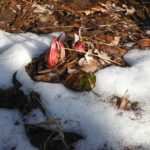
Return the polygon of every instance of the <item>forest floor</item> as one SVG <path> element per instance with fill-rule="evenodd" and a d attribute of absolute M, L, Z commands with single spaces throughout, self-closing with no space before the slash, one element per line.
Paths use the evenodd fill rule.
<path fill-rule="evenodd" d="M 110 1 L 102 0 L 47 0 L 0 0 L 0 29 L 12 33 L 17 33 L 32 32 L 38 34 L 46 34 L 54 32 L 64 32 L 66 36 L 65 45 L 69 49 L 72 42 L 73 44 L 74 34 L 78 34 L 82 41 L 85 45 L 85 49 L 98 49 L 101 53 L 99 56 L 99 60 L 94 57 L 96 53 L 92 51 L 93 59 L 91 64 L 76 67 L 79 60 L 82 57 L 77 55 L 72 56 L 70 55 L 67 59 L 67 63 L 71 64 L 70 68 L 81 69 L 86 72 L 94 72 L 98 70 L 112 65 L 121 66 L 127 66 L 126 62 L 124 62 L 123 57 L 130 49 L 136 48 L 140 48 L 144 49 L 150 46 L 149 34 L 146 34 L 150 28 L 150 2 L 147 0 L 115 0 L 117 1 L 109 0 Z M 0 108 L 19 109 L 23 115 L 38 107 L 44 111 L 38 100 L 37 102 L 38 97 L 37 93 L 31 93 L 29 98 L 20 90 L 20 86 L 16 79 L 15 74 L 13 82 L 15 86 L 13 88 L 5 90 L 3 89 L 0 90 Z M 43 149 L 43 146 L 48 138 L 52 131 L 44 129 L 40 127 L 31 125 L 25 125 L 26 130 L 32 144 L 42 150 L 51 149 L 52 150 L 61 150 L 67 148 L 64 142 L 60 137 L 60 140 L 52 140 L 47 144 L 47 148 Z M 73 133 L 64 133 L 65 139 L 68 145 L 83 137 Z M 37 79 L 32 76 L 37 76 L 31 70 L 29 65 L 28 71 L 35 80 Z M 52 80 L 52 82 L 62 82 L 61 78 L 59 73 L 59 80 L 57 77 L 57 81 Z M 134 43 L 130 48 L 125 46 L 126 43 Z M 74 85 L 76 87 L 70 87 L 70 88 L 83 91 Z M 39 80 L 47 80 L 47 78 L 42 76 Z M 59 133 L 55 133 L 52 138 L 56 138 Z M 56 72 L 61 69 L 56 66 L 55 68 Z M 66 67 L 64 63 L 60 68 Z M 69 88 L 70 83 L 65 83 Z M 75 58 L 77 62 L 73 62 Z M 22 98 L 22 102 L 18 101 Z M 31 99 L 30 103 L 27 99 Z M 55 124 L 57 122 L 51 122 Z M 69 148 L 73 150 L 73 147 Z"/>

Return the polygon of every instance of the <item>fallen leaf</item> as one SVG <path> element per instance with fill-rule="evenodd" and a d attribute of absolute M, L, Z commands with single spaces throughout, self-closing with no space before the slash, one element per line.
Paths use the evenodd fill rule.
<path fill-rule="evenodd" d="M 120 38 L 121 37 L 114 37 L 114 39 L 115 40 L 111 41 L 110 45 L 113 46 L 117 46 L 119 44 Z"/>
<path fill-rule="evenodd" d="M 43 74 L 34 76 L 34 80 L 37 81 L 50 82 L 55 82 L 56 83 L 60 81 L 60 79 L 58 75 L 59 74 L 53 73 L 45 73 Z"/>
<path fill-rule="evenodd" d="M 85 56 L 85 57 L 80 59 L 78 63 L 80 65 L 82 70 L 88 73 L 92 73 L 96 71 L 100 68 L 100 64 L 97 59 L 93 59 L 95 58 L 89 56 Z"/>
<path fill-rule="evenodd" d="M 33 12 L 36 13 L 40 14 L 38 13 L 44 13 L 53 14 L 53 13 L 52 9 L 51 11 L 48 5 L 44 5 L 32 4 L 33 9 L 34 8 Z"/>
<path fill-rule="evenodd" d="M 124 14 L 127 15 L 131 15 L 135 13 L 135 9 L 133 7 L 129 8 L 128 7 L 127 5 L 123 4 L 122 7 L 125 8 L 126 13 Z"/>
<path fill-rule="evenodd" d="M 125 110 L 130 110 L 128 108 L 130 107 L 128 107 L 130 102 L 124 97 L 120 97 L 116 96 L 114 97 L 113 97 L 111 101 L 112 105 L 116 106 L 120 109 Z"/>
<path fill-rule="evenodd" d="M 108 54 L 102 51 L 99 52 L 96 48 L 94 51 L 94 53 L 98 54 L 97 55 L 100 59 L 101 64 L 104 65 L 111 64 L 112 63 L 111 59 L 108 55 Z"/>
<path fill-rule="evenodd" d="M 99 11 L 103 13 L 107 13 L 109 11 L 107 9 L 102 6 L 98 5 L 94 6 L 90 9 L 93 10 L 95 12 L 99 12 Z"/>
<path fill-rule="evenodd" d="M 80 11 L 77 11 L 83 13 L 87 16 L 93 13 L 93 11 L 89 10 L 84 10 Z"/>
<path fill-rule="evenodd" d="M 130 100 L 123 96 L 123 97 L 114 96 L 111 101 L 111 102 L 113 106 L 117 106 L 119 109 L 126 110 L 131 110 L 137 113 L 140 113 L 141 109 L 138 102 L 131 102 Z"/>
<path fill-rule="evenodd" d="M 125 98 L 123 97 L 119 100 L 121 101 L 119 107 L 121 109 L 126 110 L 127 108 L 128 100 Z"/>
<path fill-rule="evenodd" d="M 146 38 L 141 40 L 137 43 L 142 47 L 150 47 L 150 38 Z"/>

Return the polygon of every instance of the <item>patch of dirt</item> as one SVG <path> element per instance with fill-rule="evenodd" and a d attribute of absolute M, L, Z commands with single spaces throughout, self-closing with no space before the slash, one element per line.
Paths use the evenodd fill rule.
<path fill-rule="evenodd" d="M 40 150 L 69 150 L 67 149 L 72 150 L 74 149 L 73 144 L 74 143 L 81 139 L 83 139 L 83 137 L 77 134 L 73 133 L 66 132 L 64 133 L 64 137 L 59 136 L 61 135 L 58 132 L 52 131 L 49 129 L 47 129 L 33 125 L 25 125 L 27 134 L 30 139 L 31 143 L 32 144 Z M 61 139 L 63 138 L 63 140 Z"/>

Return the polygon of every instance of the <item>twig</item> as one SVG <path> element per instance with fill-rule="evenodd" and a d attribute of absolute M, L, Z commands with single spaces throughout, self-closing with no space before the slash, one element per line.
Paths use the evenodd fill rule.
<path fill-rule="evenodd" d="M 121 66 L 122 64 L 112 60 L 105 58 L 102 57 L 98 55 L 92 54 L 88 55 L 90 56 L 91 55 L 99 58 L 103 61 L 107 63 L 108 62 L 113 63 L 113 64 Z"/>
<path fill-rule="evenodd" d="M 57 129 L 56 127 L 58 133 L 60 134 L 54 138 L 57 139 L 58 139 L 59 136 L 59 140 L 60 138 L 64 144 L 64 146 L 65 146 L 67 150 L 69 150 L 69 147 L 66 143 L 64 138 L 64 134 L 60 123 L 59 119 L 55 120 L 52 120 L 38 123 L 35 125 L 56 125 Z M 44 150 L 46 150 L 46 149 L 48 142 L 51 138 L 54 133 L 54 131 L 46 140 L 44 144 Z"/>
<path fill-rule="evenodd" d="M 66 143 L 64 137 L 63 131 L 61 126 L 59 122 L 57 128 L 58 126 L 58 130 L 60 137 L 64 144 L 67 150 L 69 150 L 69 147 Z"/>
<path fill-rule="evenodd" d="M 53 70 L 49 69 L 44 69 L 46 70 L 38 71 L 38 74 L 42 75 L 41 74 L 49 73 Z"/>
<path fill-rule="evenodd" d="M 44 144 L 44 150 L 46 150 L 47 145 L 50 140 L 54 134 L 54 132 L 52 132 L 46 140 Z"/>
<path fill-rule="evenodd" d="M 107 63 L 108 62 L 110 62 L 116 65 L 117 65 L 121 66 L 122 64 L 112 60 L 105 58 L 102 57 L 98 55 L 94 54 L 89 54 L 89 56 L 94 56 L 99 58 L 103 61 Z M 83 51 L 77 51 L 69 48 L 65 48 L 66 50 L 73 51 L 85 54 L 87 53 Z"/>
<path fill-rule="evenodd" d="M 56 25 L 54 26 L 47 27 L 39 28 L 42 30 L 54 28 L 73 28 L 76 27 L 72 25 L 68 26 L 63 25 L 65 26 L 61 25 Z"/>
<path fill-rule="evenodd" d="M 101 97 L 100 94 L 99 94 L 96 92 L 92 90 L 91 91 L 92 93 L 99 98 Z M 101 98 L 101 102 L 105 103 L 109 103 L 105 100 L 102 100 Z"/>

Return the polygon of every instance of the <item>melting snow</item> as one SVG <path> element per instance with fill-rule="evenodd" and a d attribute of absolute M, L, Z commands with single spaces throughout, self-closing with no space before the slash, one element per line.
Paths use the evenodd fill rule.
<path fill-rule="evenodd" d="M 137 49 L 131 51 L 124 56 L 125 61 L 132 67 L 123 68 L 114 66 L 103 69 L 97 72 L 96 75 L 97 80 L 96 85 L 93 91 L 100 95 L 98 96 L 91 92 L 84 92 L 80 93 L 71 91 L 60 84 L 37 82 L 32 81 L 25 71 L 25 66 L 30 62 L 32 58 L 44 52 L 49 46 L 51 39 L 51 35 L 46 35 L 40 36 L 30 33 L 19 34 L 15 35 L 1 31 L 0 35 L 3 39 L 0 45 L 0 68 L 1 72 L 0 77 L 0 88 L 7 88 L 12 86 L 12 76 L 17 70 L 17 78 L 22 84 L 22 88 L 26 94 L 31 90 L 39 93 L 41 97 L 43 106 L 46 110 L 50 118 L 60 118 L 64 130 L 77 132 L 83 135 L 85 139 L 78 142 L 76 146 L 76 150 L 94 150 L 101 149 L 105 147 L 109 149 L 121 150 L 125 147 L 136 149 L 149 149 L 150 143 L 150 120 L 149 107 L 150 91 L 149 93 L 150 85 L 150 51 Z M 133 111 L 124 112 L 110 105 L 110 99 L 113 95 L 124 96 L 128 97 L 132 101 L 138 101 L 143 111 L 140 117 L 135 115 Z M 12 135 L 7 135 L 3 138 L 6 140 Z M 0 115 L 0 119 L 4 121 L 4 117 Z M 39 120 L 42 120 L 42 115 L 39 115 Z M 5 135 L 0 132 L 0 137 Z M 6 130 L 0 126 L 0 130 L 2 128 L 4 132 Z M 29 122 L 30 122 L 30 118 L 26 118 Z M 58 32 L 55 36 L 59 36 Z M 36 122 L 38 118 L 34 121 Z"/>
<path fill-rule="evenodd" d="M 23 124 L 21 117 L 21 115 L 18 111 L 14 110 L 14 111 L 6 109 L 0 109 L 0 142 L 0 150 L 33 150 L 38 150 L 32 146 L 28 140 L 27 136 L 26 136 Z"/>

